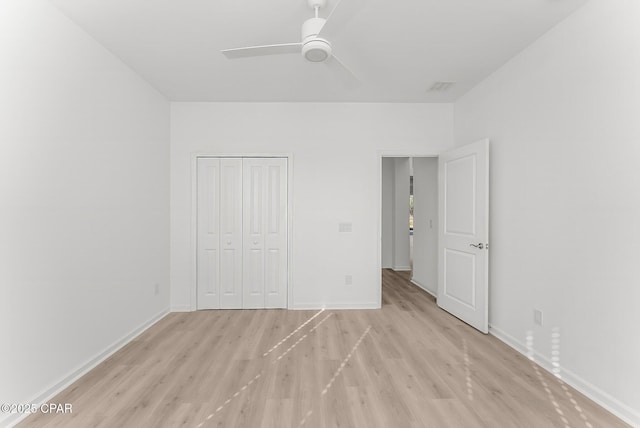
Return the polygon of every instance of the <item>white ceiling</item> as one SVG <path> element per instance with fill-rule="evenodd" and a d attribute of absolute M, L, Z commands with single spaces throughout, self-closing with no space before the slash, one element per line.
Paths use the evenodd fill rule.
<path fill-rule="evenodd" d="M 296 54 L 229 60 L 220 53 L 221 49 L 264 44 L 299 42 L 302 22 L 313 14 L 304 0 L 50 0 L 62 11 L 170 99 L 176 101 L 295 101 L 376 102 L 451 102 L 464 93 L 587 1 L 585 0 L 364 0 L 365 5 L 332 41 L 334 53 L 359 76 L 361 85 L 349 86 L 324 64 L 309 64 Z M 445 92 L 428 91 L 435 81 L 453 81 L 458 82 Z M 328 7 L 319 13 L 325 18 L 338 0 L 328 0 Z"/>

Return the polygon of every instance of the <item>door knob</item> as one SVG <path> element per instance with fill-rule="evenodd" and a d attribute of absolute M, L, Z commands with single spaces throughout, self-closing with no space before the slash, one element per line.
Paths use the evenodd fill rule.
<path fill-rule="evenodd" d="M 480 244 L 470 244 L 470 246 L 480 249 L 484 249 L 484 244 L 482 243 L 478 243 Z"/>
<path fill-rule="evenodd" d="M 227 245 L 231 245 L 231 241 L 227 241 Z"/>
<path fill-rule="evenodd" d="M 258 245 L 258 241 L 253 241 L 254 246 L 255 245 Z"/>

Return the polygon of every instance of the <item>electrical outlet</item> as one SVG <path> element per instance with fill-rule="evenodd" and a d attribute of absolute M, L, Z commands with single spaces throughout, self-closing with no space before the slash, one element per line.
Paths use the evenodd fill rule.
<path fill-rule="evenodd" d="M 345 275 L 345 285 L 352 285 L 353 281 L 352 275 Z"/>
<path fill-rule="evenodd" d="M 160 285 L 159 283 L 155 283 L 154 286 L 154 293 L 155 295 L 159 295 L 160 293 Z"/>
<path fill-rule="evenodd" d="M 543 324 L 543 313 L 541 310 L 535 309 L 534 310 L 534 323 L 540 326 L 544 325 Z"/>

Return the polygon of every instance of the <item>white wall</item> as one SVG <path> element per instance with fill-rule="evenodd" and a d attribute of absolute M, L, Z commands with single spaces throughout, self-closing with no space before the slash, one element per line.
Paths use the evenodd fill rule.
<path fill-rule="evenodd" d="M 409 219 L 410 209 L 409 205 L 410 187 L 410 158 L 406 157 L 398 157 L 394 159 L 394 171 L 393 220 L 394 233 L 393 234 L 393 269 L 407 271 L 411 269 L 410 256 L 410 244 Z"/>
<path fill-rule="evenodd" d="M 379 243 L 380 151 L 395 150 L 417 153 L 439 152 L 452 146 L 452 106 L 447 104 L 431 105 L 410 104 L 256 103 L 173 103 L 172 107 L 171 146 L 171 265 L 172 307 L 177 310 L 187 310 L 191 307 L 190 292 L 193 283 L 191 244 L 191 162 L 194 153 L 226 154 L 293 153 L 293 177 L 293 301 L 289 303 L 292 308 L 322 307 L 375 307 L 379 305 Z M 339 222 L 353 222 L 353 233 L 338 233 Z M 345 286 L 344 275 L 352 275 L 353 285 Z"/>
<path fill-rule="evenodd" d="M 0 403 L 33 403 L 55 390 L 55 386 L 137 328 L 160 314 L 169 304 L 168 274 L 169 168 L 169 102 L 44 0 L 8 0 L 0 2 L 0 164 L 0 325 L 3 333 L 0 342 Z M 161 290 L 159 296 L 153 295 L 156 282 Z M 0 426 L 7 415 L 0 413 Z"/>
<path fill-rule="evenodd" d="M 381 231 L 381 268 L 393 268 L 394 228 L 394 197 L 395 165 L 394 158 L 384 157 L 382 160 L 382 184 L 381 207 L 381 220 L 382 224 Z"/>
<path fill-rule="evenodd" d="M 459 146 L 486 136 L 492 140 L 491 213 L 491 282 L 490 323 L 497 334 L 524 350 L 529 331 L 537 358 L 549 366 L 554 328 L 559 329 L 555 359 L 562 376 L 640 427 L 640 268 L 640 119 L 640 3 L 635 0 L 592 0 L 458 101 L 455 106 L 456 142 Z M 533 325 L 533 308 L 544 310 L 544 327 Z"/>
<path fill-rule="evenodd" d="M 438 159 L 434 157 L 428 158 L 414 157 L 413 162 L 414 225 L 413 238 L 413 262 L 412 281 L 417 285 L 427 290 L 433 294 L 437 294 L 437 275 L 438 201 L 437 185 L 438 181 Z"/>

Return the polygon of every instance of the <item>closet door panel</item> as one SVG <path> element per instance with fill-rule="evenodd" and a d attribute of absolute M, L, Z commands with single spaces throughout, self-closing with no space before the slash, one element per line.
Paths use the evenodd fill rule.
<path fill-rule="evenodd" d="M 265 307 L 264 286 L 264 230 L 265 184 L 264 169 L 261 159 L 244 158 L 243 163 L 243 192 L 244 208 L 243 212 L 244 222 L 244 241 L 243 282 L 244 293 L 243 308 L 248 309 Z"/>
<path fill-rule="evenodd" d="M 242 244 L 242 213 L 243 209 L 242 194 L 243 189 L 242 182 L 242 158 L 220 159 L 220 246 L 220 309 L 242 309 L 242 267 L 243 261 Z"/>
<path fill-rule="evenodd" d="M 197 309 L 216 309 L 220 307 L 220 297 L 219 293 L 220 283 L 219 256 L 220 258 L 219 243 L 220 230 L 219 217 L 220 160 L 211 158 L 200 158 L 197 162 L 197 254 L 196 266 Z"/>
<path fill-rule="evenodd" d="M 265 166 L 265 171 L 267 178 L 265 191 L 266 195 L 265 226 L 265 249 L 266 253 L 265 262 L 265 308 L 285 308 L 287 304 L 287 215 L 287 159 L 277 159 L 268 159 Z"/>

